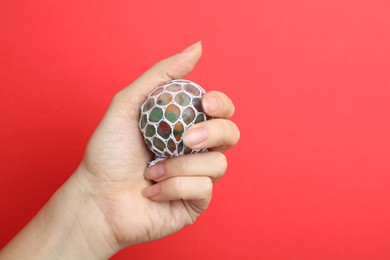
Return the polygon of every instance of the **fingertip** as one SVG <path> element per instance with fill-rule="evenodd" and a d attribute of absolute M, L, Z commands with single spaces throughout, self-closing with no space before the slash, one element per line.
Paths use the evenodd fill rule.
<path fill-rule="evenodd" d="M 161 60 L 144 73 L 142 75 L 126 88 L 121 91 L 121 102 L 124 104 L 132 103 L 135 107 L 139 107 L 147 97 L 149 93 L 158 87 L 161 86 L 171 80 L 183 78 L 195 67 L 202 54 L 202 45 L 200 41 L 198 41 L 180 52 L 168 58 Z M 134 100 L 134 96 L 140 97 Z"/>
<path fill-rule="evenodd" d="M 161 178 L 162 177 L 166 174 L 166 168 L 165 163 L 166 162 L 162 161 L 153 166 L 147 168 L 144 175 L 146 179 L 151 180 L 156 180 Z"/>
<path fill-rule="evenodd" d="M 169 80 L 181 78 L 188 74 L 194 68 L 198 61 L 201 57 L 202 53 L 202 47 L 201 42 L 196 42 L 188 47 L 178 54 L 170 58 L 166 59 L 167 63 L 166 73 L 169 77 L 168 81 Z"/>
<path fill-rule="evenodd" d="M 202 43 L 203 42 L 199 41 L 197 42 L 196 42 L 184 49 L 181 53 L 188 53 L 192 52 L 196 50 L 196 51 L 200 51 L 201 53 L 202 49 Z"/>
<path fill-rule="evenodd" d="M 144 196 L 148 198 L 152 198 L 160 194 L 161 192 L 161 187 L 160 183 L 157 183 L 144 189 L 142 193 L 143 193 Z"/>

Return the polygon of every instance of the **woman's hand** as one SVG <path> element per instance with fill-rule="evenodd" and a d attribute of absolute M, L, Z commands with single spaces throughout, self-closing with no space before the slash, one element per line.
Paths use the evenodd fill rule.
<path fill-rule="evenodd" d="M 34 248 L 32 239 L 26 244 L 27 237 L 43 237 L 44 247 L 37 251 L 38 258 L 67 259 L 107 258 L 124 247 L 166 236 L 193 222 L 208 206 L 211 198 L 213 183 L 225 173 L 227 163 L 223 152 L 235 145 L 239 138 L 239 131 L 235 124 L 227 119 L 234 114 L 234 107 L 230 99 L 222 93 L 214 91 L 206 93 L 202 100 L 204 112 L 215 119 L 195 124 L 184 133 L 184 142 L 191 148 L 208 148 L 209 152 L 182 156 L 169 159 L 147 169 L 147 164 L 153 157 L 145 144 L 138 126 L 140 106 L 152 90 L 173 79 L 182 78 L 192 70 L 201 55 L 201 43 L 196 43 L 180 53 L 157 63 L 129 86 L 115 96 L 107 112 L 88 143 L 84 158 L 74 174 L 53 197 L 38 215 L 4 251 L 5 256 L 22 256 L 24 250 L 31 260 L 31 254 L 28 247 Z M 11 255 L 15 247 L 25 247 L 16 255 Z"/>
<path fill-rule="evenodd" d="M 85 156 L 81 166 L 85 170 L 80 173 L 90 180 L 90 192 L 104 215 L 120 247 L 160 238 L 170 234 L 193 222 L 207 207 L 211 198 L 213 182 L 222 176 L 225 172 L 227 165 L 226 159 L 223 152 L 235 144 L 239 138 L 239 132 L 235 124 L 227 119 L 234 113 L 234 106 L 227 96 L 219 92 L 210 92 L 205 95 L 202 103 L 206 114 L 219 119 L 211 120 L 196 124 L 187 131 L 184 136 L 185 143 L 192 148 L 209 148 L 210 152 L 182 156 L 166 160 L 146 169 L 147 162 L 152 159 L 151 154 L 144 142 L 138 126 L 140 105 L 145 101 L 148 94 L 154 89 L 173 79 L 183 78 L 195 65 L 201 54 L 201 43 L 196 43 L 181 53 L 160 62 L 155 65 L 127 88 L 116 95 L 107 113 L 88 144 Z"/>

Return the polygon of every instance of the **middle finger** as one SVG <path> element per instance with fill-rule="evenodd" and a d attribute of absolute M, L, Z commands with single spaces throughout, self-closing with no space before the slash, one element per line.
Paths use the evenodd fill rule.
<path fill-rule="evenodd" d="M 227 167 L 227 161 L 225 156 L 223 153 L 212 151 L 213 152 L 208 152 L 184 155 L 182 156 L 170 158 L 158 163 L 155 165 L 146 169 L 145 174 L 145 178 L 153 181 L 160 182 L 164 180 L 172 177 L 183 176 L 205 176 L 209 177 L 214 181 L 215 181 L 224 175 Z"/>
<path fill-rule="evenodd" d="M 196 124 L 192 126 L 187 130 L 185 132 L 183 136 L 184 143 L 189 147 L 193 149 L 200 149 L 218 147 L 223 147 L 227 149 L 236 144 L 240 137 L 240 133 L 238 128 L 232 121 L 225 119 L 211 119 L 213 120 L 204 121 Z"/>

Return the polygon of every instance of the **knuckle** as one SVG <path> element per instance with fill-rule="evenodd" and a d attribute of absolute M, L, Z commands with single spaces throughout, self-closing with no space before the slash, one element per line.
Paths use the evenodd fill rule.
<path fill-rule="evenodd" d="M 192 70 L 192 66 L 185 60 L 184 60 L 177 56 L 175 56 L 156 62 L 154 66 L 160 73 L 161 77 L 161 81 L 165 82 L 171 80 L 172 80 L 182 75 L 186 74 Z"/>
<path fill-rule="evenodd" d="M 158 75 L 157 80 L 157 85 L 161 85 L 170 80 L 172 80 L 172 76 L 171 76 L 167 67 L 169 67 L 168 65 L 168 61 L 166 60 L 162 60 L 157 62 L 156 62 L 154 66 L 153 66 L 158 73 L 156 74 Z"/>
<path fill-rule="evenodd" d="M 126 96 L 124 92 L 123 91 L 125 90 L 122 90 L 118 92 L 112 97 L 109 109 L 114 110 L 116 111 L 118 115 L 123 116 L 128 116 L 130 106 L 127 106 Z"/>
<path fill-rule="evenodd" d="M 123 92 L 121 91 L 117 92 L 112 98 L 111 103 L 115 104 L 118 103 L 122 102 L 123 98 Z"/>
<path fill-rule="evenodd" d="M 180 56 L 174 56 L 172 60 L 172 65 L 171 67 L 176 74 L 185 74 L 189 73 L 192 69 L 192 66 L 187 61 L 180 58 L 178 57 Z"/>
<path fill-rule="evenodd" d="M 154 65 L 153 67 L 158 68 L 165 67 L 166 60 L 159 60 L 161 61 L 157 61 Z"/>

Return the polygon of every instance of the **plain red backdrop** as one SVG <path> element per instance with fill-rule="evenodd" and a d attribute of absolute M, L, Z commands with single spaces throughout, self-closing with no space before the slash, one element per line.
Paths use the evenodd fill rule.
<path fill-rule="evenodd" d="M 215 185 L 212 204 L 193 226 L 162 240 L 135 246 L 118 253 L 114 259 L 390 259 L 390 2 L 386 0 L 321 0 L 161 1 L 96 1 L 2 0 L 0 4 L 0 166 L 0 247 L 4 246 L 34 215 L 75 169 L 82 157 L 84 148 L 114 94 L 132 81 L 155 62 L 174 53 L 199 40 L 203 41 L 204 55 L 195 70 L 188 77 L 206 88 L 226 92 L 236 103 L 236 113 L 233 119 L 240 127 L 242 135 L 239 145 L 227 154 L 230 166 L 225 177 Z"/>

